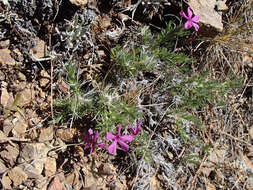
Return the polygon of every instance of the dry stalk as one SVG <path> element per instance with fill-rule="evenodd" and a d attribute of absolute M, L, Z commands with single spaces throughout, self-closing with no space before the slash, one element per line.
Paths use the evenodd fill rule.
<path fill-rule="evenodd" d="M 189 190 L 193 190 L 195 185 L 195 182 L 200 173 L 205 162 L 208 156 L 208 154 L 205 154 L 203 158 L 199 167 L 199 168 L 195 174 L 195 175 L 191 183 L 190 188 Z"/>
<path fill-rule="evenodd" d="M 55 25 L 51 24 L 50 32 L 49 36 L 49 40 L 50 56 L 50 68 L 51 66 L 50 73 L 50 83 L 51 89 L 50 87 L 51 99 L 50 105 L 51 107 L 51 115 L 53 122 L 53 128 L 55 125 L 54 115 L 53 104 L 53 66 L 52 51 L 52 38 L 53 26 Z"/>
<path fill-rule="evenodd" d="M 222 132 L 221 130 L 221 134 L 223 134 L 234 140 L 242 143 L 252 148 L 253 148 L 253 145 L 252 145 L 245 141 L 235 137 L 225 132 Z"/>

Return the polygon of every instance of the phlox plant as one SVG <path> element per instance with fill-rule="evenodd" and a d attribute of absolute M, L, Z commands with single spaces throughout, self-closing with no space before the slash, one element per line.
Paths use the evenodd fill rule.
<path fill-rule="evenodd" d="M 118 133 L 114 134 L 110 132 L 107 132 L 106 137 L 107 140 L 111 140 L 113 141 L 109 146 L 107 149 L 108 149 L 109 154 L 115 154 L 117 150 L 117 144 L 119 144 L 119 145 L 123 151 L 127 152 L 129 149 L 129 143 L 138 135 L 141 129 L 141 122 L 139 122 L 136 129 L 135 129 L 129 125 L 128 128 L 131 134 L 125 135 L 121 135 L 121 133 L 122 125 L 118 125 L 117 128 L 117 132 Z M 90 154 L 94 151 L 97 146 L 104 148 L 106 148 L 106 143 L 102 142 L 98 143 L 99 133 L 98 131 L 94 132 L 93 131 L 92 129 L 89 129 L 87 134 L 84 135 L 84 141 L 85 143 L 84 150 L 86 150 L 90 148 Z"/>
<path fill-rule="evenodd" d="M 141 129 L 141 122 L 137 123 L 137 128 L 134 128 L 128 125 L 128 130 L 131 134 L 121 134 L 122 130 L 122 125 L 127 124 L 118 121 L 122 113 L 117 114 L 120 109 L 116 106 L 120 104 L 117 102 L 114 106 L 108 105 L 110 112 L 101 114 L 104 116 L 103 119 L 108 118 L 107 127 L 103 127 L 106 131 L 100 130 L 101 134 L 104 135 L 106 134 L 106 140 L 110 141 L 109 147 L 106 147 L 106 142 L 98 143 L 99 133 L 98 131 L 94 132 L 90 128 L 87 135 L 86 133 L 84 140 L 86 144 L 84 148 L 85 150 L 90 148 L 90 154 L 94 151 L 96 147 L 101 147 L 107 149 L 109 154 L 116 154 L 118 148 L 126 152 L 130 149 L 129 145 L 139 133 Z M 176 36 L 184 36 L 185 34 L 181 29 L 173 28 L 173 24 L 169 22 L 167 29 L 162 31 L 154 43 L 148 47 L 155 49 L 156 45 L 160 47 L 163 44 L 169 45 L 170 43 L 169 39 L 174 39 L 173 36 L 175 36 L 175 31 L 178 35 Z M 136 50 L 131 55 L 130 51 L 125 54 L 122 53 L 120 47 L 117 47 L 113 53 L 113 57 L 119 62 L 123 64 L 124 69 L 128 70 L 128 69 L 133 67 L 133 65 L 129 65 L 126 63 L 135 63 L 143 61 L 143 59 L 139 57 L 136 57 Z M 180 15 L 187 20 L 184 26 L 187 30 L 194 26 L 195 31 L 199 30 L 198 22 L 200 21 L 200 16 L 198 15 L 193 16 L 192 10 L 188 6 L 187 10 L 187 14 L 181 10 Z M 123 123 L 117 126 L 117 132 L 112 134 L 111 130 L 114 123 Z M 138 64 L 137 64 L 136 68 L 138 71 L 142 69 L 139 67 L 137 68 Z M 102 125 L 105 125 L 105 120 L 102 120 Z M 102 99 L 101 102 L 109 102 Z M 169 52 L 166 50 L 165 55 Z M 133 59 L 129 59 L 130 56 Z M 115 107 L 115 110 L 112 109 Z"/>

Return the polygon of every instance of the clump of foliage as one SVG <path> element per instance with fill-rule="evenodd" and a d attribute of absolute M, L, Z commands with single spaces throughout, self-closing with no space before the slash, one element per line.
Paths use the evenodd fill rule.
<path fill-rule="evenodd" d="M 96 117 L 97 123 L 98 129 L 99 127 L 100 132 L 104 134 L 106 132 L 115 130 L 117 125 L 121 124 L 124 126 L 128 125 L 128 124 L 133 122 L 135 119 L 140 117 L 141 113 L 136 106 L 136 105 L 130 102 L 126 101 L 123 97 L 118 94 L 118 92 L 112 89 L 111 90 L 109 86 L 105 88 L 99 93 L 98 99 L 94 105 L 95 105 L 94 114 Z"/>
<path fill-rule="evenodd" d="M 75 64 L 74 63 L 73 65 L 71 61 L 69 61 L 65 68 L 67 74 L 66 79 L 70 88 L 70 96 L 66 98 L 62 99 L 59 99 L 53 103 L 56 108 L 56 115 L 55 122 L 57 123 L 61 123 L 65 122 L 70 119 L 71 125 L 75 119 L 81 118 L 91 111 L 93 106 L 93 91 L 86 90 L 86 91 L 82 88 L 82 84 L 79 79 L 78 70 Z"/>
<path fill-rule="evenodd" d="M 102 82 L 94 81 L 96 85 L 93 84 L 86 92 L 79 80 L 78 71 L 77 66 L 69 62 L 66 67 L 66 71 L 67 75 L 66 79 L 70 86 L 71 95 L 66 99 L 60 100 L 55 103 L 56 107 L 60 108 L 57 121 L 63 121 L 70 117 L 72 121 L 79 117 L 83 118 L 87 114 L 91 115 L 96 122 L 96 128 L 103 137 L 109 132 L 115 131 L 118 125 L 126 126 L 132 123 L 138 118 L 142 117 L 145 112 L 138 103 L 126 100 L 119 86 L 125 80 L 131 79 L 135 80 L 144 76 L 139 73 L 152 72 L 157 72 L 162 75 L 163 85 L 156 86 L 155 90 L 168 89 L 167 93 L 170 95 L 171 105 L 170 113 L 163 111 L 168 114 L 173 114 L 177 115 L 176 123 L 178 127 L 178 134 L 184 140 L 188 140 L 187 133 L 181 120 L 186 120 L 198 126 L 202 126 L 202 121 L 198 116 L 194 114 L 196 110 L 205 108 L 208 104 L 222 105 L 224 98 L 229 92 L 231 88 L 238 87 L 238 81 L 229 79 L 222 81 L 218 81 L 211 78 L 208 71 L 201 75 L 197 75 L 193 72 L 192 65 L 195 61 L 194 59 L 177 50 L 176 46 L 178 39 L 186 37 L 190 33 L 177 26 L 173 22 L 169 22 L 167 28 L 163 29 L 160 34 L 152 34 L 150 27 L 141 27 L 139 33 L 139 41 L 135 44 L 122 47 L 118 45 L 111 51 L 112 62 L 115 63 L 116 74 L 118 77 L 118 83 L 114 84 L 108 84 L 108 80 Z M 147 161 L 151 157 L 150 148 L 148 143 L 150 136 L 144 133 L 133 140 L 132 144 L 137 155 L 142 155 Z M 127 133 L 127 127 L 123 131 Z M 154 114 L 156 113 L 148 112 Z"/>
<path fill-rule="evenodd" d="M 226 102 L 224 102 L 225 96 L 229 93 L 230 89 L 236 88 L 240 87 L 240 80 L 236 79 L 232 79 L 232 80 L 228 78 L 226 80 L 222 81 L 217 81 L 209 78 L 207 74 L 208 73 L 206 73 L 199 76 L 194 76 L 194 75 L 189 78 L 188 78 L 181 83 L 175 86 L 175 87 L 172 94 L 176 95 L 181 94 L 182 96 L 180 105 L 180 109 L 184 109 L 189 108 L 193 109 L 194 108 L 198 109 L 199 108 L 203 108 L 207 105 L 210 104 L 215 103 L 218 105 L 222 105 Z"/>
<path fill-rule="evenodd" d="M 144 25 L 139 31 L 140 39 L 138 42 L 139 45 L 135 45 L 124 47 L 117 45 L 112 51 L 112 60 L 116 63 L 116 67 L 122 74 L 124 77 L 124 73 L 128 77 L 133 76 L 135 77 L 139 75 L 140 72 L 145 72 L 157 69 L 162 65 L 161 71 L 164 73 L 176 64 L 187 63 L 194 61 L 184 54 L 178 52 L 174 52 L 173 49 L 178 39 L 184 37 L 190 33 L 188 31 L 184 31 L 181 27 L 177 27 L 171 20 L 167 26 L 167 28 L 163 29 L 160 33 L 156 35 L 152 35 L 150 28 Z"/>
<path fill-rule="evenodd" d="M 116 68 L 121 71 L 122 75 L 128 77 L 137 77 L 139 73 L 139 72 L 146 71 L 150 71 L 154 68 L 155 64 L 154 55 L 151 54 L 151 52 L 147 51 L 147 47 L 146 44 L 142 44 L 144 45 L 130 47 L 126 47 L 122 48 L 119 44 L 112 50 L 112 60 L 117 63 L 116 64 Z"/>

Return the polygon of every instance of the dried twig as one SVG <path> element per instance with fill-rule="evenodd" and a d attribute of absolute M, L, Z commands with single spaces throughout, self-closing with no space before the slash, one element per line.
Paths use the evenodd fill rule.
<path fill-rule="evenodd" d="M 253 148 L 253 145 L 252 145 L 247 142 L 237 138 L 225 132 L 220 132 L 223 134 L 227 136 L 236 141 L 238 141 L 252 148 Z"/>
<path fill-rule="evenodd" d="M 205 154 L 205 155 L 202 160 L 200 165 L 199 168 L 195 174 L 195 176 L 194 176 L 190 186 L 190 189 L 188 190 L 193 190 L 195 185 L 195 182 L 200 173 L 205 162 L 208 156 L 208 154 Z"/>

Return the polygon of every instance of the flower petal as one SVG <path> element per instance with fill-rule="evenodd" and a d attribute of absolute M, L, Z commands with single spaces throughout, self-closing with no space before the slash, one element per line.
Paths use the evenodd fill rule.
<path fill-rule="evenodd" d="M 188 20 L 190 17 L 191 19 L 193 14 L 190 8 L 189 6 L 187 9 L 188 15 Z"/>
<path fill-rule="evenodd" d="M 89 143 L 88 143 L 84 146 L 84 150 L 88 149 L 89 148 L 91 144 Z"/>
<path fill-rule="evenodd" d="M 116 138 L 116 136 L 109 132 L 107 132 L 107 134 L 106 139 L 109 140 L 115 140 Z"/>
<path fill-rule="evenodd" d="M 117 128 L 117 136 L 120 136 L 122 127 L 122 125 L 118 125 Z"/>
<path fill-rule="evenodd" d="M 120 140 L 118 140 L 119 145 L 120 145 L 123 150 L 124 152 L 125 150 L 125 152 L 129 150 L 129 146 L 124 142 Z"/>
<path fill-rule="evenodd" d="M 198 24 L 194 23 L 192 23 L 192 24 L 195 29 L 196 32 L 197 30 L 198 32 L 199 28 Z"/>
<path fill-rule="evenodd" d="M 117 141 L 115 140 L 108 148 L 108 152 L 111 154 L 115 154 L 116 152 Z"/>
<path fill-rule="evenodd" d="M 89 135 L 92 135 L 93 134 L 93 130 L 90 128 L 88 131 Z"/>
<path fill-rule="evenodd" d="M 132 135 L 136 135 L 136 132 L 132 127 L 128 127 L 128 128 L 132 134 Z"/>
<path fill-rule="evenodd" d="M 132 134 L 132 135 L 136 136 L 140 131 L 141 126 L 141 122 L 139 122 L 136 129 L 135 129 L 130 126 L 128 128 Z"/>
<path fill-rule="evenodd" d="M 188 29 L 192 27 L 192 22 L 191 21 L 187 21 L 184 25 L 185 28 Z"/>
<path fill-rule="evenodd" d="M 131 142 L 133 140 L 134 136 L 130 135 L 123 135 L 125 136 L 121 136 L 118 138 L 122 141 L 124 141 Z"/>
<path fill-rule="evenodd" d="M 104 143 L 98 143 L 97 145 L 103 148 L 106 148 L 106 144 Z"/>
<path fill-rule="evenodd" d="M 201 16 L 198 15 L 194 16 L 191 20 L 196 23 L 198 23 L 200 21 L 200 17 Z"/>
<path fill-rule="evenodd" d="M 188 18 L 184 12 L 182 10 L 180 13 L 181 16 L 187 19 L 188 19 Z"/>
<path fill-rule="evenodd" d="M 98 131 L 96 131 L 93 136 L 93 142 L 96 143 L 99 136 L 99 135 Z"/>
<path fill-rule="evenodd" d="M 136 135 L 140 132 L 141 126 L 142 123 L 140 121 L 137 126 L 136 133 Z"/>

